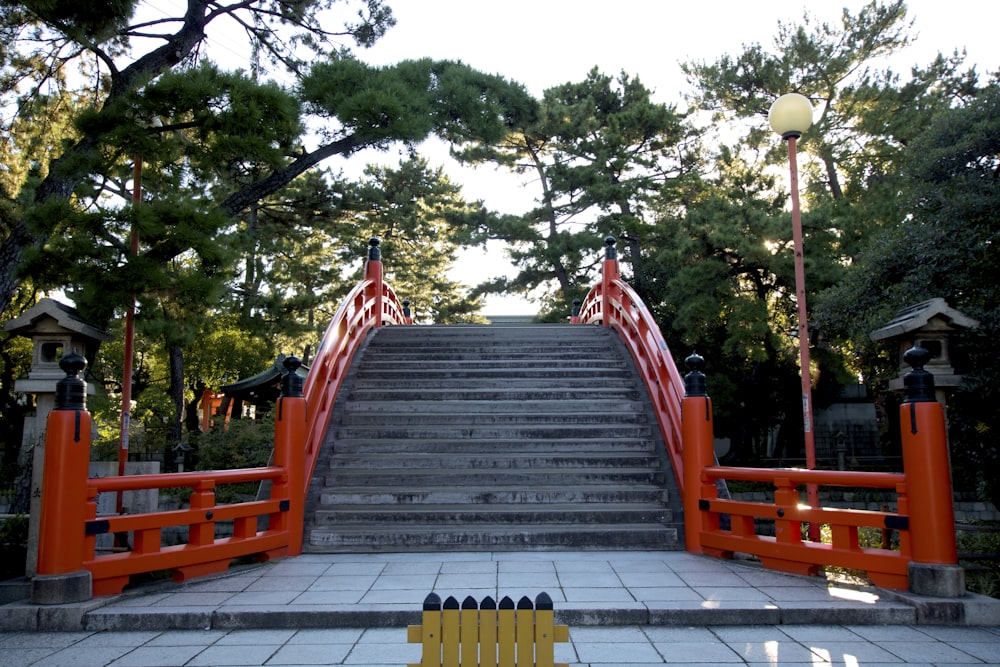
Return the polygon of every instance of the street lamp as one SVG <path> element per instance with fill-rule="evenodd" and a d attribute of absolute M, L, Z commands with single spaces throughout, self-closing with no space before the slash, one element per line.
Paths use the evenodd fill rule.
<path fill-rule="evenodd" d="M 803 257 L 803 239 L 800 210 L 797 163 L 796 158 L 796 140 L 812 125 L 813 109 L 810 100 L 801 94 L 791 93 L 779 97 L 771 106 L 768 114 L 771 128 L 788 142 L 794 252 L 794 263 L 798 319 L 798 338 L 800 357 L 801 386 L 806 463 L 807 469 L 814 469 L 816 465 L 815 446 L 811 410 L 811 381 L 807 314 Z M 806 486 L 809 505 L 814 508 L 819 506 L 817 485 L 811 484 Z M 810 525 L 810 538 L 816 541 L 819 537 L 819 525 L 814 523 Z"/>

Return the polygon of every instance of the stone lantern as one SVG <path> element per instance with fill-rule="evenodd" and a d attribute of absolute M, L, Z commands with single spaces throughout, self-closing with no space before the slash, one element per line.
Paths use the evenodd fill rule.
<path fill-rule="evenodd" d="M 957 388 L 963 376 L 956 374 L 950 350 L 950 338 L 960 330 L 978 327 L 979 322 L 950 307 L 943 298 L 934 298 L 901 310 L 896 315 L 887 325 L 871 333 L 870 338 L 874 341 L 895 341 L 897 345 L 900 376 L 890 381 L 890 389 L 903 390 L 903 376 L 910 370 L 903 358 L 906 351 L 915 346 L 923 348 L 931 353 L 930 361 L 924 366 L 925 370 L 933 374 L 937 401 L 946 404 L 944 390 Z"/>
<path fill-rule="evenodd" d="M 91 365 L 101 343 L 112 340 L 109 334 L 88 324 L 81 319 L 74 308 L 50 298 L 43 298 L 34 306 L 20 316 L 5 323 L 4 329 L 12 335 L 30 337 L 33 344 L 32 362 L 28 377 L 15 380 L 15 391 L 35 395 L 36 411 L 35 419 L 38 431 L 36 437 L 44 435 L 45 422 L 54 402 L 56 383 L 65 377 L 65 372 L 60 369 L 59 362 L 64 355 L 75 352 L 85 357 Z M 92 386 L 88 393 L 94 393 Z"/>
<path fill-rule="evenodd" d="M 48 415 L 54 408 L 57 383 L 67 375 L 58 365 L 63 356 L 75 352 L 83 356 L 92 364 L 101 343 L 112 340 L 109 334 L 88 324 L 81 319 L 74 308 L 50 298 L 43 298 L 34 306 L 18 317 L 5 323 L 3 328 L 12 335 L 30 337 L 33 344 L 32 362 L 28 377 L 15 380 L 14 391 L 34 395 L 35 414 L 25 418 L 21 448 L 22 458 L 30 452 L 32 468 L 31 505 L 29 515 L 29 541 L 27 554 L 26 573 L 29 577 L 34 574 L 37 551 L 38 524 L 40 511 L 39 504 L 44 466 L 45 432 Z M 88 386 L 88 393 L 93 393 L 93 387 Z"/>

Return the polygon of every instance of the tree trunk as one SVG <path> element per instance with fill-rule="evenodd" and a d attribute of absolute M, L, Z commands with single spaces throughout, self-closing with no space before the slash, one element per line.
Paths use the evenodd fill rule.
<path fill-rule="evenodd" d="M 171 448 L 181 443 L 184 411 L 185 407 L 184 392 L 184 371 L 183 350 L 179 345 L 171 344 L 168 351 L 169 359 L 170 380 L 169 393 L 174 405 L 174 413 L 169 431 L 167 447 Z"/>

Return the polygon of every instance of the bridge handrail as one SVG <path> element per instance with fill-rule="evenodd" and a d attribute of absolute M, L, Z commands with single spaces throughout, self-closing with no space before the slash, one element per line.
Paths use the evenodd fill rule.
<path fill-rule="evenodd" d="M 286 556 L 289 537 L 288 471 L 281 467 L 271 467 L 87 478 L 87 515 L 82 565 L 92 573 L 92 594 L 97 596 L 118 594 L 128 582 L 130 575 L 161 570 L 171 570 L 175 581 L 183 581 L 189 578 L 224 571 L 233 558 L 257 554 Z M 162 488 L 190 488 L 192 492 L 189 508 L 122 515 L 97 516 L 97 498 L 100 493 L 148 490 Z M 215 489 L 219 485 L 262 481 L 272 481 L 271 499 L 227 504 L 216 504 Z M 132 533 L 132 544 L 116 553 L 97 554 L 96 535 Z M 163 528 L 187 526 L 188 538 L 186 543 L 173 546 L 162 546 Z M 215 528 L 219 521 L 232 521 L 234 536 L 217 538 Z M 268 517 L 268 528 L 258 531 L 260 517 Z"/>
<path fill-rule="evenodd" d="M 307 423 L 304 447 L 304 488 L 300 489 L 302 500 L 306 498 L 319 453 L 326 435 L 334 403 L 355 355 L 369 331 L 385 324 L 401 325 L 412 324 L 406 305 L 399 300 L 394 290 L 383 282 L 381 261 L 377 253 L 377 239 L 372 239 L 365 278 L 352 289 L 340 306 L 328 326 L 311 365 L 303 387 L 307 408 Z"/>
<path fill-rule="evenodd" d="M 904 474 L 863 471 L 839 471 L 779 468 L 773 469 L 715 466 L 706 466 L 701 470 L 697 512 L 687 516 L 697 534 L 689 548 L 716 557 L 731 558 L 734 553 L 754 554 L 766 568 L 806 575 L 817 574 L 821 566 L 834 566 L 863 572 L 876 585 L 888 588 L 907 589 L 909 564 L 913 559 L 912 510 L 907 492 L 907 479 Z M 896 512 L 867 510 L 812 507 L 801 503 L 799 487 L 810 484 L 837 487 L 892 489 L 897 493 Z M 717 497 L 717 480 L 763 482 L 774 485 L 773 501 L 735 500 Z M 829 526 L 828 543 L 806 539 L 804 526 Z M 870 529 L 881 533 L 880 546 L 866 546 L 858 529 Z M 774 525 L 774 535 L 760 533 L 759 519 Z M 728 517 L 728 527 L 721 527 L 722 516 Z"/>
<path fill-rule="evenodd" d="M 37 593 L 47 603 L 80 601 L 83 572 L 91 576 L 90 595 L 119 594 L 132 575 L 170 569 L 175 582 L 226 570 L 234 558 L 252 556 L 268 559 L 301 553 L 303 515 L 309 484 L 330 418 L 330 411 L 353 357 L 368 331 L 384 324 L 412 324 L 407 301 L 402 304 L 383 278 L 377 238 L 371 241 L 363 280 L 350 292 L 329 325 L 306 380 L 301 385 L 287 381 L 301 362 L 286 360 L 287 375 L 275 407 L 274 464 L 257 468 L 89 478 L 91 418 L 85 404 L 85 383 L 78 376 L 87 364 L 81 355 L 69 354 L 59 363 L 68 376 L 60 383 L 67 386 L 47 420 L 45 465 L 37 569 Z M 187 487 L 191 492 L 187 508 L 105 516 L 96 515 L 99 494 Z M 219 485 L 270 481 L 269 499 L 217 505 L 215 489 Z M 182 543 L 170 546 L 163 544 L 163 529 L 171 527 L 187 528 L 178 536 Z M 97 535 L 116 535 L 111 554 L 103 543 L 99 553 Z M 218 522 L 232 522 L 232 537 L 216 537 Z"/>
<path fill-rule="evenodd" d="M 668 456 L 673 467 L 679 489 L 683 492 L 683 449 L 681 425 L 681 402 L 684 396 L 683 380 L 657 324 L 639 295 L 619 277 L 617 261 L 613 256 L 604 260 L 603 280 L 593 287 L 580 305 L 579 315 L 574 317 L 574 323 L 587 324 L 602 324 L 615 330 L 630 351 L 650 396 L 659 427 L 664 439 Z M 609 244 L 609 255 L 614 248 Z"/>

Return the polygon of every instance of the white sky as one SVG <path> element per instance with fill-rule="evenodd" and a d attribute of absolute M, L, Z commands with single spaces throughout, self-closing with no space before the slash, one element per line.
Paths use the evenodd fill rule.
<path fill-rule="evenodd" d="M 838 26 L 843 6 L 855 14 L 867 3 L 860 0 L 809 2 L 802 0 L 705 0 L 681 3 L 670 0 L 620 0 L 586 3 L 575 0 L 507 0 L 500 2 L 461 0 L 389 0 L 398 24 L 372 48 L 357 55 L 370 64 L 390 64 L 408 58 L 458 59 L 477 69 L 521 82 L 537 97 L 550 86 L 583 79 L 594 65 L 609 76 L 625 71 L 654 92 L 654 101 L 681 105 L 688 86 L 678 63 L 697 61 L 713 62 L 722 55 L 738 56 L 746 45 L 758 43 L 770 49 L 780 21 L 798 23 L 805 13 Z M 982 75 L 1000 68 L 1000 41 L 995 34 L 1000 20 L 1000 3 L 993 0 L 909 0 L 908 18 L 914 21 L 915 43 L 890 64 L 906 79 L 912 65 L 928 65 L 939 51 L 946 55 L 963 48 Z M 462 185 L 466 199 L 483 199 L 490 208 L 514 213 L 526 210 L 537 193 L 533 185 L 491 168 L 461 169 L 449 163 L 443 149 L 427 146 L 430 162 L 444 165 L 454 181 Z M 454 275 L 470 285 L 509 270 L 498 247 L 487 253 L 468 251 L 461 259 Z M 490 299 L 484 312 L 488 315 L 533 312 L 534 308 L 517 299 Z"/>

